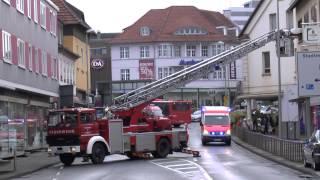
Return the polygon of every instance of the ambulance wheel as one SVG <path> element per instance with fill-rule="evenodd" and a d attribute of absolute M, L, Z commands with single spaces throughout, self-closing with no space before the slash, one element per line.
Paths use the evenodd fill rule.
<path fill-rule="evenodd" d="M 99 164 L 103 163 L 105 157 L 106 151 L 104 146 L 100 143 L 95 143 L 92 150 L 91 161 L 92 159 L 93 164 Z"/>
<path fill-rule="evenodd" d="M 169 153 L 170 153 L 171 149 L 171 145 L 168 139 L 164 138 L 161 138 L 158 142 L 157 144 L 156 151 L 151 154 L 156 158 L 166 158 Z"/>
<path fill-rule="evenodd" d="M 75 156 L 71 154 L 60 154 L 59 157 L 61 162 L 66 166 L 70 166 L 73 162 L 75 158 Z"/>

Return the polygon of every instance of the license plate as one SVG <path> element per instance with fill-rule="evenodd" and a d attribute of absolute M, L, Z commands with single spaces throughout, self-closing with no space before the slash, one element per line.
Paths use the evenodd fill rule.
<path fill-rule="evenodd" d="M 215 139 L 212 141 L 222 141 L 222 139 Z"/>

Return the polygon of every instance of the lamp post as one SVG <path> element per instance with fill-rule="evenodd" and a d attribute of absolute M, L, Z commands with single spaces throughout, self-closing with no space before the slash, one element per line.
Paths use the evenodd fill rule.
<path fill-rule="evenodd" d="M 282 111 L 281 94 L 281 69 L 280 52 L 280 32 L 279 9 L 279 0 L 276 1 L 277 5 L 277 30 L 276 45 L 278 60 L 278 132 L 279 138 L 282 138 Z"/>
<path fill-rule="evenodd" d="M 90 92 L 88 91 L 90 91 L 89 86 L 89 79 L 90 63 L 90 59 L 88 49 L 89 44 L 88 41 L 88 35 L 91 33 L 95 33 L 95 31 L 94 30 L 90 28 L 90 30 L 89 28 L 86 32 L 86 54 L 87 60 L 86 58 L 87 62 L 86 64 L 87 70 L 87 78 L 86 76 L 87 81 L 86 84 L 87 82 L 86 97 L 86 103 L 89 108 L 89 96 Z"/>

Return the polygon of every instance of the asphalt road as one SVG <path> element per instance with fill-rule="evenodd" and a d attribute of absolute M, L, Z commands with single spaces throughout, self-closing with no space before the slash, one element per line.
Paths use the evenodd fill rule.
<path fill-rule="evenodd" d="M 178 180 L 182 179 L 201 180 L 209 180 L 213 179 L 224 180 L 297 180 L 305 179 L 300 177 L 302 173 L 296 171 L 277 164 L 256 155 L 233 143 L 231 146 L 227 146 L 219 144 L 209 145 L 202 147 L 200 137 L 200 128 L 198 123 L 194 123 L 189 126 L 190 130 L 190 147 L 201 152 L 201 158 L 194 158 L 190 155 L 179 153 L 174 154 L 165 159 L 129 160 L 126 156 L 118 155 L 113 155 L 106 158 L 104 163 L 100 165 L 93 165 L 90 163 L 82 163 L 81 159 L 77 159 L 72 167 L 65 167 L 61 164 L 56 165 L 51 167 L 16 179 L 17 180 L 103 180 L 111 179 L 124 180 L 142 180 L 146 179 L 159 180 Z"/>

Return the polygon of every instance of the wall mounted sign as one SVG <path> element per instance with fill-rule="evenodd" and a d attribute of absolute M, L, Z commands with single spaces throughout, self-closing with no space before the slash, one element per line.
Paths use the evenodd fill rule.
<path fill-rule="evenodd" d="M 95 69 L 100 69 L 104 67 L 104 61 L 100 59 L 92 59 L 91 62 L 91 67 Z"/>
<path fill-rule="evenodd" d="M 193 60 L 182 60 L 184 59 L 180 60 L 179 65 L 183 65 L 184 66 L 189 65 L 193 65 L 201 61 L 196 61 L 192 59 Z"/>
<path fill-rule="evenodd" d="M 139 75 L 141 80 L 148 79 L 154 79 L 154 61 L 152 60 L 140 60 L 139 63 Z"/>

